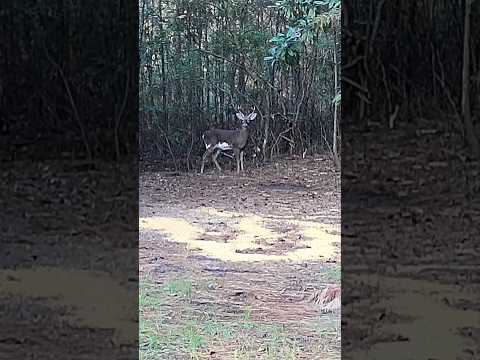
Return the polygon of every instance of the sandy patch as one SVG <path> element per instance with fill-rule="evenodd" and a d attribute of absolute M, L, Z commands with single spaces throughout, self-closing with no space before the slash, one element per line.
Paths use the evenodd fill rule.
<path fill-rule="evenodd" d="M 340 236 L 332 226 L 311 221 L 298 221 L 293 219 L 273 218 L 265 218 L 258 215 L 219 211 L 213 208 L 199 208 L 198 213 L 204 216 L 227 218 L 227 227 L 231 238 L 227 241 L 221 241 L 201 240 L 200 238 L 205 235 L 213 236 L 220 233 L 205 230 L 201 226 L 193 225 L 183 218 L 163 217 L 140 218 L 140 229 L 153 230 L 159 231 L 167 235 L 169 240 L 181 243 L 186 243 L 188 248 L 200 251 L 204 255 L 226 261 L 240 262 L 245 261 L 300 261 L 327 259 L 333 257 L 340 242 Z M 282 254 L 268 254 L 268 250 L 272 248 L 281 238 L 284 234 L 266 227 L 268 224 L 285 223 L 286 221 L 298 228 L 299 240 L 297 244 L 301 247 Z M 237 252 L 251 249 L 255 250 L 258 246 L 258 240 L 263 240 L 266 245 L 261 245 L 266 253 L 245 253 Z"/>

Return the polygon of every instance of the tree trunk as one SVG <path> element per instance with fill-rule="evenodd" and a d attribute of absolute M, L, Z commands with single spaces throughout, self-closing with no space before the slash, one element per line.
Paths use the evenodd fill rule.
<path fill-rule="evenodd" d="M 166 91 L 166 78 L 165 57 L 165 53 L 164 40 L 162 37 L 161 41 L 160 50 L 161 54 L 162 84 L 162 103 L 164 119 L 163 119 L 165 124 L 168 124 L 168 117 Z M 160 28 L 160 32 L 163 33 L 163 27 L 162 23 L 163 21 L 162 14 L 162 6 L 160 1 L 159 4 L 159 8 Z"/>
<path fill-rule="evenodd" d="M 470 83 L 469 79 L 470 75 L 470 20 L 472 0 L 465 0 L 465 11 L 464 34 L 463 64 L 463 73 L 462 96 L 462 112 L 467 140 L 472 155 L 477 159 L 480 155 L 480 148 L 478 139 L 475 133 L 475 130 L 472 121 L 470 103 Z"/>
<path fill-rule="evenodd" d="M 333 136 L 333 151 L 332 149 L 335 165 L 338 171 L 340 168 L 340 161 L 338 151 L 337 141 L 338 123 L 338 103 L 339 102 L 335 101 L 334 106 L 334 113 Z M 337 47 L 336 43 L 337 39 L 336 32 L 335 30 L 334 37 L 334 46 L 333 50 L 334 66 L 334 82 L 335 94 L 337 94 L 338 88 L 338 66 Z"/>

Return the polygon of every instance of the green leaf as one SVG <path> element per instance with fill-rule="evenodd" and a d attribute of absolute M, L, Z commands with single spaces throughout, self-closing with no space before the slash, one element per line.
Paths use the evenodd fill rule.
<path fill-rule="evenodd" d="M 332 101 L 333 104 L 339 104 L 341 101 L 341 93 L 338 93 L 338 95 L 337 93 Z"/>

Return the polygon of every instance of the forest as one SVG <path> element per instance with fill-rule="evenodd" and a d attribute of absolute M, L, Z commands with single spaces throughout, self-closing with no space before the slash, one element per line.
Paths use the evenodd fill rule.
<path fill-rule="evenodd" d="M 142 159 L 168 162 L 172 168 L 190 170 L 197 168 L 203 145 L 201 139 L 202 132 L 210 128 L 238 128 L 241 123 L 233 117 L 237 108 L 255 108 L 259 115 L 250 136 L 248 160 L 268 161 L 285 154 L 304 156 L 308 154 L 323 153 L 337 154 L 338 124 L 334 123 L 339 115 L 340 83 L 340 1 L 254 1 L 242 0 L 208 1 L 170 1 L 142 0 L 140 4 L 140 119 L 140 132 L 139 151 Z"/>
<path fill-rule="evenodd" d="M 405 2 L 397 4 L 381 0 L 364 3 L 344 2 L 342 25 L 344 29 L 342 45 L 345 50 L 342 54 L 342 87 L 344 94 L 342 105 L 344 115 L 344 135 L 353 133 L 357 127 L 377 122 L 391 129 L 397 124 L 415 123 L 415 119 L 435 117 L 452 131 L 461 135 L 470 148 L 470 156 L 479 157 L 478 126 L 473 125 L 480 115 L 480 41 L 480 7 L 478 1 L 440 1 L 426 0 Z"/>

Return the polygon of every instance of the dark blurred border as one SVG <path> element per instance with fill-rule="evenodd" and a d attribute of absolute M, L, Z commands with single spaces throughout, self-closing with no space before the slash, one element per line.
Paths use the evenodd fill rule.
<path fill-rule="evenodd" d="M 2 205 L 0 273 L 0 354 L 0 358 L 133 359 L 138 357 L 138 165 L 137 161 L 138 97 L 138 3 L 134 1 L 8 1 L 0 2 L 0 157 L 2 170 L 0 177 L 0 201 Z"/>
<path fill-rule="evenodd" d="M 467 1 L 401 1 L 343 1 L 342 89 L 342 359 L 479 359 L 480 328 L 478 300 L 479 226 L 480 212 L 478 170 L 478 138 L 480 134 L 480 35 L 480 2 L 472 2 L 470 15 L 465 11 Z M 470 18 L 470 36 L 465 37 L 466 21 Z"/>

